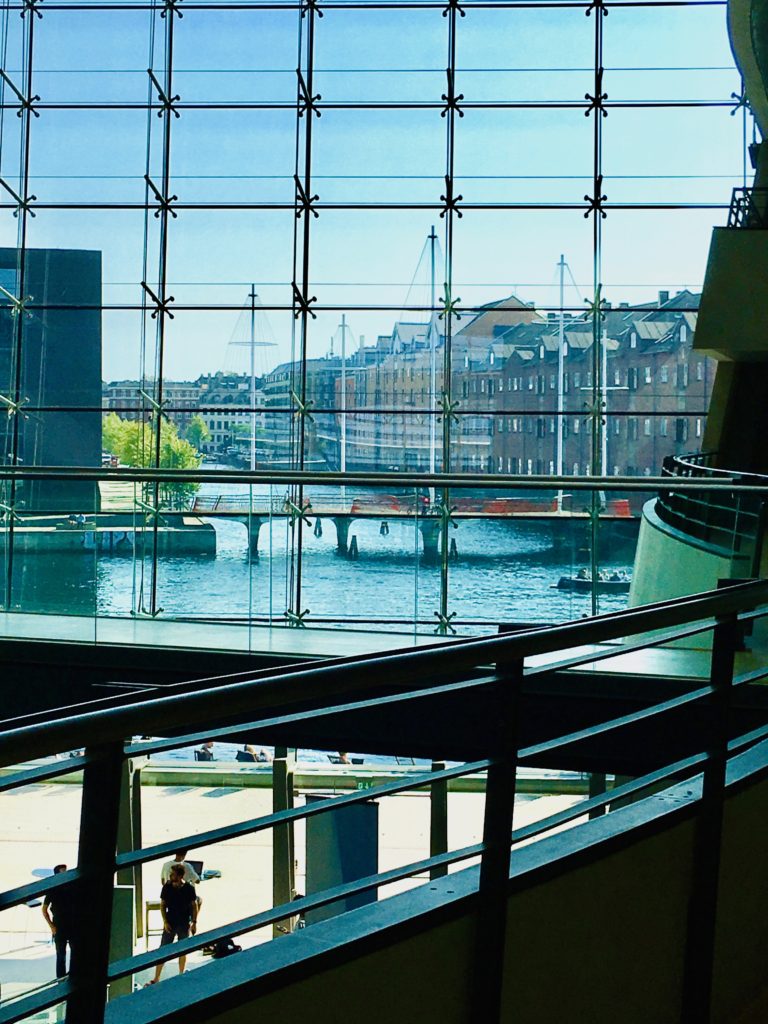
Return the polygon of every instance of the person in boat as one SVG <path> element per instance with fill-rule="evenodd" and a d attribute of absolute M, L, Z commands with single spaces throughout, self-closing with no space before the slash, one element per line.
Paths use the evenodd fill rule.
<path fill-rule="evenodd" d="M 201 761 L 214 761 L 215 759 L 213 751 L 214 743 L 213 741 L 206 741 L 197 752 L 196 760 Z"/>
<path fill-rule="evenodd" d="M 589 577 L 586 568 L 582 567 L 577 571 L 576 578 L 580 580 L 587 580 Z"/>

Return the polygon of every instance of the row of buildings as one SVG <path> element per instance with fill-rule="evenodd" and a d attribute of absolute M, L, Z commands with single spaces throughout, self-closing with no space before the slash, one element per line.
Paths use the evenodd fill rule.
<path fill-rule="evenodd" d="M 193 381 L 163 381 L 163 404 L 183 432 L 194 415 L 202 416 L 210 433 L 205 452 L 248 464 L 254 444 L 257 466 L 295 467 L 303 443 L 303 465 L 316 468 L 381 471 L 427 471 L 431 468 L 482 474 L 590 474 L 596 448 L 607 474 L 647 476 L 659 472 L 664 455 L 699 449 L 714 375 L 714 362 L 692 350 L 699 296 L 686 290 L 671 295 L 662 290 L 657 301 L 639 306 L 606 306 L 599 324 L 601 343 L 596 350 L 592 315 L 544 314 L 512 295 L 487 305 L 457 327 L 450 345 L 450 424 L 444 422 L 446 341 L 439 318 L 426 323 L 397 322 L 390 335 L 379 336 L 374 345 L 361 346 L 343 361 L 338 355 L 280 364 L 257 380 L 254 406 L 249 376 L 220 373 L 204 375 Z M 146 402 L 139 381 L 118 381 L 105 385 L 104 406 L 130 416 L 144 415 Z M 295 411 L 303 388 L 305 409 L 303 438 Z M 593 437 L 598 410 L 606 425 L 596 446 Z M 443 460 L 444 437 L 449 437 L 449 457 Z"/>

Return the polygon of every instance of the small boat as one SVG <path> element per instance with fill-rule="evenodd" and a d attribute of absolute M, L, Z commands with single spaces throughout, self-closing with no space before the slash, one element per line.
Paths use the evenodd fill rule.
<path fill-rule="evenodd" d="M 588 575 L 562 576 L 553 587 L 557 589 L 585 593 L 591 592 L 594 588 L 600 593 L 628 593 L 631 585 L 631 579 L 624 574 L 614 573 L 600 573 L 595 581 Z"/>

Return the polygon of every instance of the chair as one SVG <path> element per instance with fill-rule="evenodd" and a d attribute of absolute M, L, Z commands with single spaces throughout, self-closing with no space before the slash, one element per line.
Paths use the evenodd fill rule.
<path fill-rule="evenodd" d="M 149 943 L 150 929 L 149 925 L 150 913 L 153 911 L 161 912 L 161 900 L 156 899 L 154 900 L 145 900 L 145 907 L 144 933 L 146 948 L 149 949 Z M 163 927 L 152 929 L 151 933 L 157 935 L 162 933 Z"/>

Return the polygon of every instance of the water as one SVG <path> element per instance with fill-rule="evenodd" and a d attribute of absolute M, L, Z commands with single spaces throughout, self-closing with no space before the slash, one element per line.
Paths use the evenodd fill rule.
<path fill-rule="evenodd" d="M 554 550 L 550 524 L 502 520 L 464 520 L 449 534 L 457 544 L 458 558 L 450 562 L 447 599 L 449 617 L 460 633 L 490 632 L 503 622 L 556 622 L 591 614 L 590 595 L 553 589 L 561 576 L 574 574 L 587 560 L 587 527 L 584 519 L 568 525 L 564 544 Z M 379 519 L 353 521 L 348 538 L 356 537 L 360 558 L 352 561 L 336 553 L 336 530 L 331 520 L 321 520 L 322 536 L 316 536 L 313 528 L 304 528 L 302 541 L 300 612 L 309 609 L 308 624 L 412 632 L 414 620 L 422 634 L 434 631 L 440 606 L 440 566 L 424 564 L 418 521 L 388 520 L 389 534 L 381 535 Z M 255 620 L 285 624 L 285 609 L 295 607 L 289 596 L 296 591 L 299 563 L 286 519 L 278 516 L 261 527 L 258 560 L 249 555 L 247 530 L 241 522 L 213 519 L 217 542 L 216 557 L 159 557 L 155 597 L 163 618 L 199 617 L 240 621 Z M 28 610 L 124 617 L 150 608 L 152 577 L 151 560 L 84 553 L 35 554 L 19 560 L 15 607 Z M 630 572 L 633 558 L 632 543 L 613 547 L 608 542 L 601 544 L 601 567 Z M 627 594 L 600 595 L 600 611 L 613 611 L 626 606 Z M 314 498 L 320 502 L 326 494 L 338 499 L 338 490 L 315 488 Z"/>

